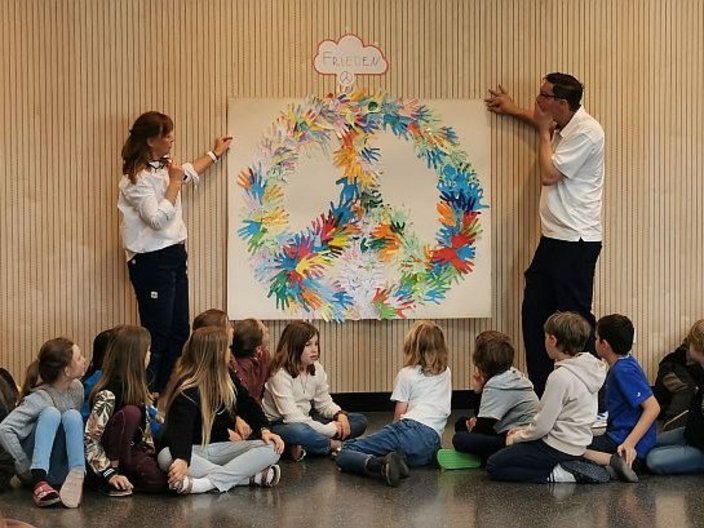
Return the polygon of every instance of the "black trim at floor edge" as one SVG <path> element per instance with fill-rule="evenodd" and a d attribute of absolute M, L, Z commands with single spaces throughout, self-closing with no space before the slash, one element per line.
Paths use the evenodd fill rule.
<path fill-rule="evenodd" d="M 371 392 L 369 393 L 335 393 L 331 394 L 334 401 L 346 411 L 355 412 L 393 412 L 394 406 L 394 402 L 390 401 L 391 392 Z M 452 409 L 468 409 L 473 407 L 473 399 L 478 396 L 471 390 L 454 390 L 452 396 L 452 400 L 451 405 Z"/>

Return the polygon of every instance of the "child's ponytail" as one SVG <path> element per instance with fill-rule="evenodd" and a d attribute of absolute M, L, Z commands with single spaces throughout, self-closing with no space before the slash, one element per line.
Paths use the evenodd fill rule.
<path fill-rule="evenodd" d="M 59 377 L 61 371 L 71 363 L 73 356 L 73 349 L 74 345 L 73 341 L 64 337 L 58 337 L 47 341 L 43 344 L 35 361 L 31 363 L 27 369 L 24 382 L 22 388 L 22 397 L 27 396 L 32 389 L 39 385 L 39 381 L 49 384 L 54 383 Z"/>
<path fill-rule="evenodd" d="M 39 383 L 39 360 L 35 359 L 27 368 L 23 384 L 21 388 L 21 393 L 20 395 L 22 398 L 28 395 L 34 387 L 36 387 Z"/>

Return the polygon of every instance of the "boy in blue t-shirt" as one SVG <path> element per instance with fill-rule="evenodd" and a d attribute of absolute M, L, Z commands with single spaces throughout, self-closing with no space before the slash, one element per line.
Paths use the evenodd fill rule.
<path fill-rule="evenodd" d="M 597 323 L 596 332 L 596 351 L 607 362 L 610 368 L 605 382 L 606 404 L 609 417 L 604 435 L 595 437 L 583 457 L 600 465 L 611 467 L 620 479 L 630 482 L 637 482 L 638 478 L 634 470 L 644 463 L 648 453 L 655 443 L 656 435 L 655 421 L 660 411 L 659 405 L 652 392 L 648 379 L 637 361 L 630 353 L 633 342 L 634 330 L 632 322 L 623 315 L 613 314 L 601 318 Z"/>

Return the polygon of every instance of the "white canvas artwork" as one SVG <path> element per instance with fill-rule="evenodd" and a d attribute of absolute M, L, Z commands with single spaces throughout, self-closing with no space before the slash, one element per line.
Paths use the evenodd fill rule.
<path fill-rule="evenodd" d="M 268 99 L 232 99 L 228 101 L 228 131 L 236 138 L 228 159 L 228 311 L 231 318 L 352 320 L 356 319 L 439 318 L 491 317 L 490 129 L 488 112 L 481 100 L 415 100 L 359 91 L 296 100 Z"/>

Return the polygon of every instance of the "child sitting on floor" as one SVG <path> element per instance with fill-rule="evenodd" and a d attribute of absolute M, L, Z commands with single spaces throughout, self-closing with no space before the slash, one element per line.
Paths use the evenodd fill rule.
<path fill-rule="evenodd" d="M 620 479 L 630 482 L 637 482 L 638 478 L 634 470 L 645 462 L 645 458 L 655 443 L 656 433 L 655 421 L 660 411 L 658 403 L 654 396 L 647 378 L 638 362 L 630 353 L 633 342 L 634 330 L 632 322 L 623 315 L 614 314 L 603 317 L 597 322 L 596 335 L 596 350 L 600 357 L 606 361 L 610 368 L 605 383 L 606 403 L 608 414 L 607 428 L 603 435 L 595 437 L 583 457 L 602 466 L 610 466 Z"/>
<path fill-rule="evenodd" d="M 318 330 L 307 321 L 293 321 L 286 326 L 279 341 L 272 367 L 272 375 L 265 385 L 263 408 L 272 425 L 272 430 L 282 437 L 287 447 L 287 455 L 294 460 L 300 460 L 307 454 L 320 456 L 337 453 L 343 440 L 357 437 L 365 431 L 367 424 L 366 416 L 359 413 L 348 413 L 335 403 L 330 395 L 326 373 L 319 361 L 320 351 Z"/>
<path fill-rule="evenodd" d="M 393 423 L 364 438 L 345 442 L 336 460 L 338 467 L 343 471 L 381 478 L 390 486 L 398 486 L 400 478 L 409 477 L 409 468 L 426 465 L 432 462 L 441 445 L 441 439 L 451 408 L 451 373 L 448 367 L 448 351 L 442 330 L 434 323 L 429 321 L 418 321 L 411 328 L 404 341 L 405 366 L 398 373 L 391 399 L 396 402 Z"/>
<path fill-rule="evenodd" d="M 698 382 L 704 375 L 701 365 L 691 357 L 686 338 L 677 349 L 667 355 L 660 361 L 658 371 L 653 389 L 653 393 L 661 408 L 661 412 L 659 418 L 663 420 L 662 431 L 668 431 L 685 425 L 692 398 L 697 390 Z"/>
<path fill-rule="evenodd" d="M 84 402 L 81 408 L 81 414 L 85 422 L 90 414 L 91 410 L 89 399 L 95 385 L 102 375 L 102 364 L 109 344 L 114 332 L 114 327 L 101 332 L 94 338 L 93 343 L 92 356 L 90 362 L 82 379 L 82 383 L 84 388 Z"/>
<path fill-rule="evenodd" d="M 33 501 L 36 506 L 45 507 L 61 502 L 68 508 L 77 508 L 81 501 L 85 467 L 83 440 L 83 421 L 79 411 L 83 401 L 83 388 L 79 380 L 85 371 L 85 359 L 79 347 L 66 337 L 51 339 L 43 344 L 35 361 L 28 367 L 22 391 L 22 401 L 0 424 L 0 444 L 13 457 L 17 474 L 22 481 L 33 485 Z M 53 486 L 61 486 L 59 493 Z"/>
<path fill-rule="evenodd" d="M 156 493 L 167 490 L 167 479 L 156 463 L 156 455 L 147 408 L 152 402 L 147 385 L 146 370 L 149 361 L 150 335 L 145 328 L 128 325 L 115 327 L 104 358 L 101 364 L 102 374 L 89 397 L 91 411 L 86 424 L 84 438 L 87 462 L 98 490 L 109 496 L 124 496 L 132 494 L 133 490 Z"/>
<path fill-rule="evenodd" d="M 19 399 L 19 394 L 17 386 L 11 374 L 5 368 L 0 368 L 0 423 L 16 407 Z M 5 449 L 0 446 L 0 492 L 11 489 L 11 485 L 10 481 L 15 474 L 15 466 L 13 458 Z"/>
<path fill-rule="evenodd" d="M 265 384 L 268 378 L 271 362 L 269 350 L 269 335 L 267 327 L 260 321 L 252 318 L 248 318 L 234 324 L 234 329 L 231 350 L 235 359 L 238 377 L 247 388 L 251 396 L 261 405 Z"/>
<path fill-rule="evenodd" d="M 574 474 L 574 470 L 581 470 L 581 465 L 594 467 L 596 475 L 595 480 L 609 480 L 609 475 L 604 469 L 584 461 L 578 464 L 587 447 L 592 441 L 592 428 L 598 407 L 598 392 L 603 384 L 606 374 L 606 367 L 601 361 L 583 350 L 591 331 L 589 323 L 579 314 L 572 312 L 557 312 L 548 318 L 544 326 L 546 351 L 549 357 L 555 361 L 555 369 L 548 377 L 544 393 L 540 401 L 538 412 L 529 426 L 509 431 L 506 441 L 508 446 L 490 457 L 487 462 L 487 470 L 491 478 L 497 480 L 540 483 L 553 482 L 574 482 L 579 478 L 591 478 L 590 475 Z"/>
<path fill-rule="evenodd" d="M 506 433 L 511 429 L 528 425 L 537 412 L 539 401 L 531 383 L 523 374 L 512 366 L 515 352 L 509 337 L 502 333 L 494 331 L 485 331 L 476 336 L 473 358 L 475 372 L 472 378 L 472 388 L 476 393 L 480 393 L 480 404 L 474 418 L 458 420 L 455 428 L 456 432 L 452 440 L 455 450 L 465 453 L 476 454 L 485 462 L 488 457 L 506 446 Z"/>
<path fill-rule="evenodd" d="M 670 430 L 657 436 L 655 447 L 647 455 L 647 465 L 652 472 L 659 474 L 679 474 L 704 472 L 704 377 L 697 380 L 699 388 L 691 402 L 685 426 Z M 704 368 L 704 319 L 695 322 L 687 337 L 690 357 Z"/>
<path fill-rule="evenodd" d="M 245 412 L 248 406 L 243 405 L 228 368 L 230 357 L 230 338 L 224 329 L 216 327 L 204 327 L 196 329 L 187 342 L 177 365 L 174 385 L 170 382 L 165 395 L 165 421 L 162 442 L 164 446 L 157 456 L 159 467 L 168 473 L 169 486 L 179 494 L 204 493 L 214 490 L 225 492 L 236 486 L 256 485 L 266 487 L 276 486 L 280 479 L 280 467 L 276 464 L 284 446 L 280 437 L 270 431 L 266 425 L 259 427 L 252 416 L 243 416 L 256 430 L 256 436 L 261 440 L 246 440 L 235 442 L 229 441 L 229 431 L 234 429 L 236 416 Z"/>

